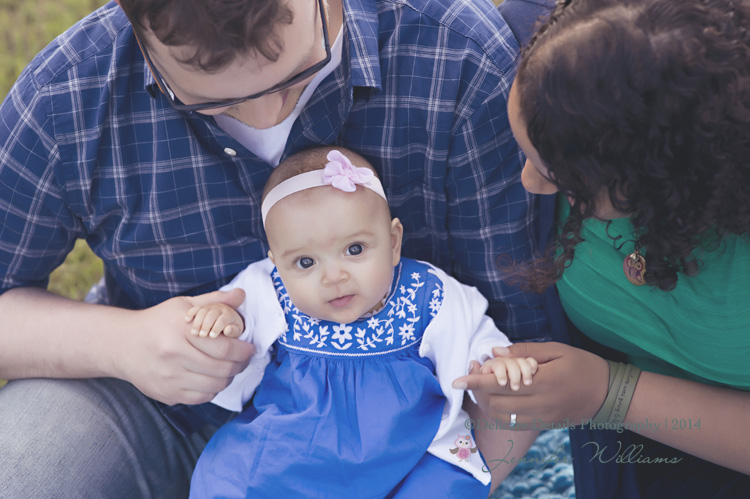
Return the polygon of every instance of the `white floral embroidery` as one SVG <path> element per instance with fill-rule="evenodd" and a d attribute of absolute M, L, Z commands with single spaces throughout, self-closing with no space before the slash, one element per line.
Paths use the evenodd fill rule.
<path fill-rule="evenodd" d="M 414 302 L 417 298 L 417 292 L 424 286 L 421 273 L 414 272 L 410 275 L 412 282 L 408 288 L 404 285 L 399 286 L 399 296 L 394 296 L 387 305 L 388 309 L 387 313 L 388 319 L 379 321 L 374 317 L 368 321 L 368 328 L 372 330 L 369 334 L 365 332 L 357 337 L 358 349 L 367 351 L 383 341 L 389 346 L 394 344 L 396 333 L 394 327 L 395 320 L 406 321 L 398 326 L 398 332 L 401 346 L 415 339 L 415 328 L 414 324 L 420 321 L 421 316 L 417 315 L 418 307 Z M 372 319 L 377 320 L 377 325 Z"/>
<path fill-rule="evenodd" d="M 442 304 L 444 297 L 444 291 L 442 285 L 442 283 L 438 282 L 432 292 L 432 297 L 429 303 L 430 315 L 434 318 L 437 314 Z"/>
<path fill-rule="evenodd" d="M 414 334 L 415 329 L 413 323 L 407 323 L 399 326 L 399 334 L 402 339 L 402 344 L 415 339 Z"/>
<path fill-rule="evenodd" d="M 320 320 L 301 313 L 292 302 L 281 281 L 277 270 L 272 273 L 272 279 L 279 284 L 276 288 L 277 297 L 285 314 L 292 317 L 291 325 L 292 329 L 293 342 L 301 342 L 303 338 L 308 340 L 309 344 L 317 348 L 322 348 L 326 347 L 329 334 L 328 326 L 319 326 Z M 284 343 L 288 342 L 287 334 L 289 330 L 290 325 L 288 320 L 286 331 L 282 334 L 280 338 Z"/>
<path fill-rule="evenodd" d="M 410 273 L 410 284 L 401 283 L 394 294 L 389 298 L 383 311 L 365 320 L 358 321 L 349 325 L 325 323 L 301 313 L 291 301 L 276 271 L 271 275 L 277 285 L 277 296 L 288 319 L 287 331 L 280 338 L 282 342 L 288 344 L 287 333 L 291 327 L 292 343 L 315 349 L 334 349 L 342 352 L 353 347 L 360 352 L 368 352 L 380 350 L 390 350 L 390 346 L 403 346 L 418 339 L 426 324 L 419 324 L 424 321 L 419 313 L 420 304 L 426 303 L 425 274 L 418 272 Z M 428 305 L 430 317 L 436 316 L 444 298 L 444 292 L 439 279 L 432 279 Z"/>
<path fill-rule="evenodd" d="M 345 324 L 339 324 L 338 326 L 334 326 L 333 328 L 335 332 L 331 339 L 338 341 L 338 343 L 333 343 L 334 347 L 339 350 L 345 350 L 352 346 L 351 341 L 346 342 L 353 339 L 350 333 L 352 327 Z"/>

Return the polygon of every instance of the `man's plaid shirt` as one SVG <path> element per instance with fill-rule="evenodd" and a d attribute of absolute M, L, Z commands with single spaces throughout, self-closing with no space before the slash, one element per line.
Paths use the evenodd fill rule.
<path fill-rule="evenodd" d="M 85 238 L 104 263 L 110 303 L 129 308 L 146 308 L 178 294 L 194 294 L 215 290 L 250 263 L 264 257 L 267 250 L 260 217 L 260 194 L 272 168 L 220 129 L 211 117 L 174 111 L 154 84 L 123 11 L 112 1 L 53 41 L 24 71 L 0 108 L 0 293 L 19 286 L 45 286 L 50 272 L 62 262 L 77 238 Z M 378 169 L 393 213 L 405 225 L 404 256 L 428 261 L 476 287 L 490 300 L 490 315 L 511 338 L 541 336 L 548 329 L 540 298 L 504 285 L 497 264 L 502 255 L 518 259 L 530 256 L 536 240 L 535 198 L 528 196 L 519 181 L 523 160 L 509 129 L 506 102 L 518 53 L 518 44 L 490 0 L 345 0 L 343 63 L 321 83 L 293 127 L 283 157 L 313 145 L 340 144 L 361 153 Z"/>

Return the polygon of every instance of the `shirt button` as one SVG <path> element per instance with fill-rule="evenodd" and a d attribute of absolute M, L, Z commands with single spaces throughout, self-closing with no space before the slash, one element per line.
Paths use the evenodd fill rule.
<path fill-rule="evenodd" d="M 224 150 L 225 153 L 229 156 L 233 157 L 237 155 L 237 151 L 231 148 L 227 147 Z"/>

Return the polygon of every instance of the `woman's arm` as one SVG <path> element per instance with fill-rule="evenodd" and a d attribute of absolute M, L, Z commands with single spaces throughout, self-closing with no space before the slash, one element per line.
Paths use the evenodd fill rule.
<path fill-rule="evenodd" d="M 706 460 L 750 475 L 750 434 L 747 427 L 748 415 L 750 411 L 750 393 L 642 371 L 625 419 L 625 425 L 636 425 L 647 421 L 660 425 L 653 431 L 647 430 L 642 433 L 648 437 Z"/>
<path fill-rule="evenodd" d="M 501 483 L 524 457 L 531 446 L 539 435 L 539 431 L 515 431 L 508 429 L 499 429 L 497 424 L 483 412 L 481 408 L 466 397 L 463 406 L 473 423 L 475 440 L 480 451 L 491 474 L 491 492 L 494 492 Z"/>
<path fill-rule="evenodd" d="M 638 382 L 624 424 L 630 427 L 648 422 L 653 426 L 642 431 L 643 435 L 701 458 L 750 475 L 750 434 L 746 431 L 747 416 L 750 412 L 750 393 L 647 372 L 642 372 Z M 536 358 L 540 365 L 531 386 L 522 386 L 518 393 L 499 386 L 492 375 L 471 374 L 456 380 L 458 386 L 465 386 L 473 391 L 484 411 L 492 417 L 508 419 L 511 412 L 518 414 L 518 428 L 555 424 L 580 425 L 593 417 L 601 406 L 606 395 L 608 382 L 608 366 L 605 360 L 589 352 L 559 343 L 519 343 L 510 347 L 510 355 Z M 679 429 L 680 421 L 685 421 L 685 429 Z"/>

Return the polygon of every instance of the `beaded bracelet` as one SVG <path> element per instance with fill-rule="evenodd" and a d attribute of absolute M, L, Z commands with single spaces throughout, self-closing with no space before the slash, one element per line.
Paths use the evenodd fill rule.
<path fill-rule="evenodd" d="M 600 409 L 591 421 L 596 424 L 609 423 L 613 423 L 618 425 L 623 423 L 634 393 L 636 384 L 641 371 L 638 367 L 632 365 L 608 360 L 609 366 L 609 382 L 607 395 L 603 404 Z"/>

